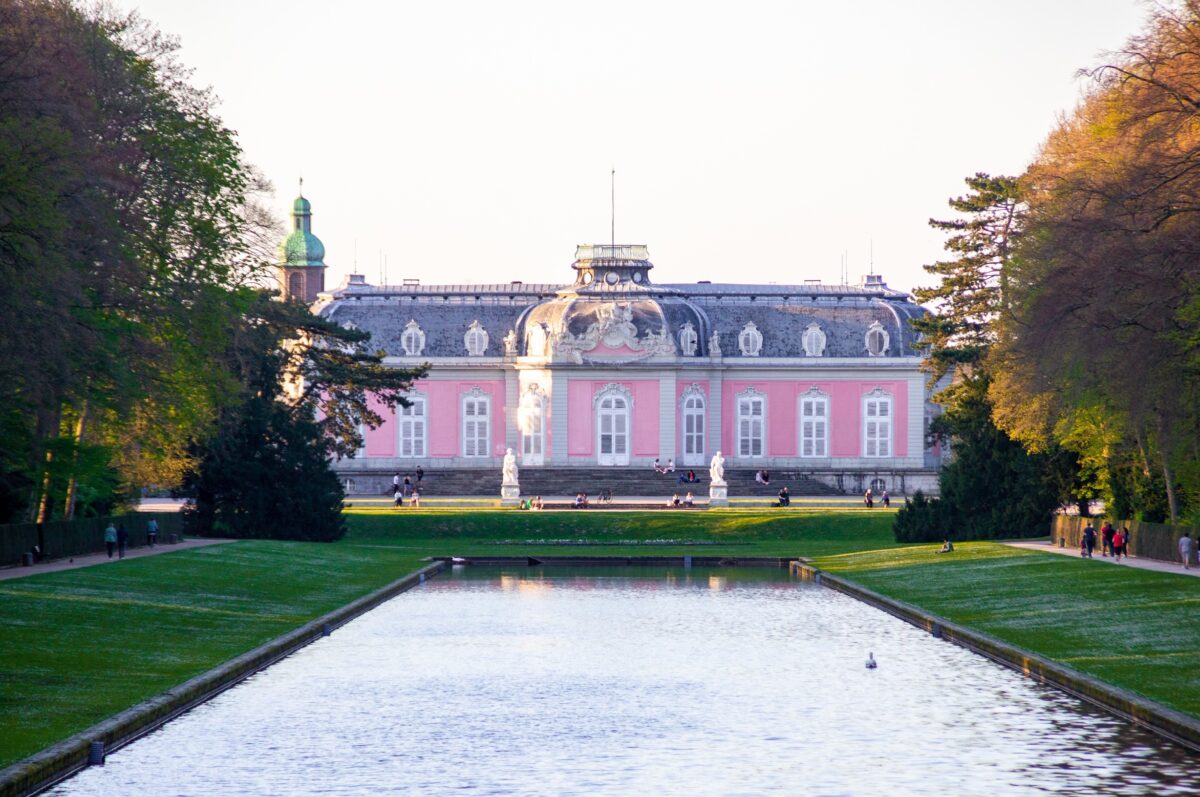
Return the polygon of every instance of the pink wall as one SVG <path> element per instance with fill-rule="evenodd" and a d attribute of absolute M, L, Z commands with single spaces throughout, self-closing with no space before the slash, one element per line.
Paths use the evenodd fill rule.
<path fill-rule="evenodd" d="M 574 379 L 568 381 L 568 455 L 574 457 L 595 457 L 595 416 L 593 401 L 597 393 L 609 384 L 610 380 L 592 380 Z M 633 456 L 658 456 L 659 412 L 659 384 L 657 380 L 626 380 L 617 383 L 629 389 L 633 395 L 634 403 L 631 421 L 631 452 Z"/>
<path fill-rule="evenodd" d="M 861 457 L 862 398 L 878 386 L 892 396 L 894 412 L 892 434 L 893 457 L 907 456 L 908 393 L 906 381 L 841 381 L 795 382 L 731 380 L 723 384 L 722 450 L 736 456 L 736 395 L 751 387 L 766 396 L 767 456 L 797 456 L 798 438 L 797 419 L 799 396 L 815 386 L 830 396 L 830 453 L 832 457 Z"/>
<path fill-rule="evenodd" d="M 660 410 L 659 401 L 660 385 L 656 379 L 623 383 L 632 389 L 634 396 L 634 402 L 632 428 L 632 455 L 637 456 L 659 456 Z"/>
<path fill-rule="evenodd" d="M 461 457 L 462 410 L 461 405 L 462 396 L 477 387 L 491 398 L 491 430 L 492 456 L 503 456 L 505 449 L 505 431 L 504 382 L 500 380 L 470 381 L 420 380 L 413 388 L 424 395 L 427 401 L 428 457 Z M 396 456 L 398 429 L 395 413 L 383 410 L 384 424 L 367 435 L 367 455 L 385 457 Z"/>
<path fill-rule="evenodd" d="M 369 400 L 369 406 L 382 417 L 383 423 L 375 429 L 366 431 L 366 457 L 395 457 L 397 445 L 397 432 L 393 412 L 372 396 Z"/>

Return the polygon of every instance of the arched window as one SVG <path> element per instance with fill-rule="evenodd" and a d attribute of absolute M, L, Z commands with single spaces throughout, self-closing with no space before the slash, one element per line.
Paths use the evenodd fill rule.
<path fill-rule="evenodd" d="M 401 337 L 401 345 L 406 356 L 419 356 L 422 354 L 426 340 L 425 334 L 415 320 L 410 320 L 403 330 Z"/>
<path fill-rule="evenodd" d="M 467 330 L 464 336 L 464 344 L 469 356 L 482 356 L 486 351 L 489 341 L 489 336 L 478 320 L 475 320 Z"/>
<path fill-rule="evenodd" d="M 738 343 L 742 356 L 755 357 L 759 356 L 763 343 L 763 337 L 753 322 L 748 322 L 738 336 Z"/>
<path fill-rule="evenodd" d="M 765 442 L 765 396 L 752 388 L 737 396 L 737 451 L 739 457 L 757 458 L 764 456 Z"/>
<path fill-rule="evenodd" d="M 887 355 L 890 338 L 888 333 L 878 321 L 874 321 L 870 326 L 866 335 L 865 342 L 865 347 L 869 355 L 874 357 Z"/>
<path fill-rule="evenodd" d="M 693 384 L 683 391 L 681 399 L 683 455 L 682 462 L 686 465 L 704 465 L 706 416 L 705 418 L 706 404 L 704 392 L 698 384 Z"/>
<path fill-rule="evenodd" d="M 411 406 L 397 408 L 399 442 L 398 451 L 401 458 L 422 458 L 426 456 L 427 440 L 427 404 L 424 395 L 417 393 L 411 393 L 406 396 Z"/>
<path fill-rule="evenodd" d="M 490 444 L 489 434 L 490 426 L 490 397 L 477 387 L 462 397 L 463 444 L 462 455 L 467 458 L 484 457 L 489 456 Z"/>
<path fill-rule="evenodd" d="M 531 384 L 522 396 L 518 412 L 518 425 L 521 438 L 521 450 L 522 464 L 541 466 L 544 462 L 545 434 L 545 415 L 546 397 L 537 384 Z"/>
<path fill-rule="evenodd" d="M 698 344 L 698 336 L 694 327 L 690 322 L 686 322 L 680 329 L 679 336 L 680 350 L 684 356 L 695 356 Z"/>
<path fill-rule="evenodd" d="M 632 394 L 625 385 L 609 383 L 599 392 L 594 401 L 596 412 L 597 434 L 597 463 L 601 465 L 629 465 L 630 458 Z"/>
<path fill-rule="evenodd" d="M 819 325 L 815 322 L 809 324 L 802 336 L 802 346 L 806 356 L 815 357 L 822 357 L 827 341 L 826 335 Z"/>
<path fill-rule="evenodd" d="M 863 440 L 863 457 L 891 457 L 891 440 L 893 424 L 893 408 L 892 397 L 878 387 L 863 397 L 863 417 L 864 421 Z"/>
<path fill-rule="evenodd" d="M 295 299 L 303 299 L 305 295 L 304 284 L 304 277 L 302 273 L 298 272 L 292 272 L 288 277 L 288 297 Z"/>
<path fill-rule="evenodd" d="M 828 443 L 829 435 L 829 397 L 815 388 L 800 397 L 800 457 L 827 457 L 829 449 Z"/>

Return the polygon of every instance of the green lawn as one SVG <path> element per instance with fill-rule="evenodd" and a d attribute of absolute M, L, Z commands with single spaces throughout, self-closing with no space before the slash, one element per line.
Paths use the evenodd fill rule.
<path fill-rule="evenodd" d="M 666 555 L 805 556 L 824 569 L 1200 716 L 1200 625 L 1194 620 L 1200 597 L 1200 580 L 1006 548 L 990 543 L 964 543 L 952 557 L 932 554 L 937 546 L 901 547 L 892 542 L 890 511 L 730 510 L 699 512 L 525 512 L 486 510 L 366 510 L 348 514 L 349 536 L 335 544 L 248 541 L 0 582 L 0 767 L 18 760 L 404 575 L 429 555 Z"/>
<path fill-rule="evenodd" d="M 937 545 L 820 556 L 812 564 L 866 587 L 1035 652 L 1200 718 L 1200 578 L 1129 568 L 1098 561 L 1016 549 L 994 543 L 980 542 L 959 544 L 952 555 L 937 555 Z"/>

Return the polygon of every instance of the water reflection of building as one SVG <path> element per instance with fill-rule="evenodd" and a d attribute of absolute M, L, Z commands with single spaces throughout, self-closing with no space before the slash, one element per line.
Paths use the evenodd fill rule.
<path fill-rule="evenodd" d="M 728 467 L 798 471 L 845 490 L 934 488 L 938 455 L 925 445 L 926 418 L 932 411 L 909 319 L 925 312 L 906 294 L 888 288 L 880 275 L 867 276 L 860 285 L 708 283 L 654 283 L 647 247 L 639 245 L 586 245 L 578 247 L 569 284 L 526 284 L 521 281 L 444 285 L 405 280 L 399 285 L 378 286 L 355 274 L 335 290 L 315 294 L 311 286 L 323 284 L 324 249 L 311 233 L 311 205 L 300 197 L 293 208 L 293 230 L 281 250 L 280 276 L 288 292 L 293 279 L 326 319 L 369 331 L 395 367 L 431 363 L 430 376 L 413 386 L 411 407 L 385 413 L 384 425 L 367 433 L 363 452 L 337 465 L 363 491 L 382 490 L 395 470 L 425 469 L 498 471 L 505 448 L 515 449 L 522 469 L 648 468 L 655 459 L 703 472 L 715 450 L 724 452 Z M 730 263 L 726 273 L 736 279 L 740 264 Z"/>

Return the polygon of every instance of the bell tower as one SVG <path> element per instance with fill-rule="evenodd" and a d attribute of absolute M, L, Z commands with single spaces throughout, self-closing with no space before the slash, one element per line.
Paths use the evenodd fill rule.
<path fill-rule="evenodd" d="M 279 247 L 276 268 L 282 299 L 292 301 L 299 301 L 309 304 L 315 302 L 319 293 L 323 291 L 326 266 L 324 262 L 324 245 L 311 231 L 311 203 L 302 195 L 302 178 L 300 184 L 301 192 L 293 202 L 291 230 Z"/>

